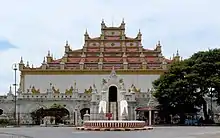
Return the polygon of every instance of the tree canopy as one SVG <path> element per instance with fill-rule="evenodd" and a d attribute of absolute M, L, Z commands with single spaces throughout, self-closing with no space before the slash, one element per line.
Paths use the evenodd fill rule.
<path fill-rule="evenodd" d="M 195 113 L 203 107 L 203 111 L 206 119 L 208 118 L 206 102 L 204 98 L 206 96 L 211 96 L 216 98 L 218 103 L 220 103 L 220 49 L 214 49 L 206 51 L 198 52 L 194 54 L 188 59 L 182 61 L 178 61 L 171 64 L 168 70 L 165 74 L 161 75 L 159 79 L 156 80 L 153 84 L 155 90 L 154 95 L 157 99 L 160 104 L 161 111 L 165 116 L 171 114 L 179 114 L 180 116 L 186 113 Z"/>

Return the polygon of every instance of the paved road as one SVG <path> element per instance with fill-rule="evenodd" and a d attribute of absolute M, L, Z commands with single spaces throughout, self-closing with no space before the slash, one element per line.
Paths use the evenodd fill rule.
<path fill-rule="evenodd" d="M 62 127 L 54 128 L 49 128 L 51 127 L 44 128 L 38 127 L 34 127 L 28 128 L 22 127 L 20 128 L 0 128 L 0 138 L 26 138 L 23 136 L 30 136 L 27 138 L 81 138 L 147 138 L 199 138 L 220 138 L 220 127 L 158 127 L 151 131 L 147 131 L 135 132 L 132 131 L 128 132 L 93 132 L 77 131 L 73 129 L 75 128 L 66 128 L 68 127 L 60 128 Z M 14 137 L 9 136 L 9 135 L 14 133 Z M 21 135 L 19 136 L 15 136 L 16 135 Z"/>

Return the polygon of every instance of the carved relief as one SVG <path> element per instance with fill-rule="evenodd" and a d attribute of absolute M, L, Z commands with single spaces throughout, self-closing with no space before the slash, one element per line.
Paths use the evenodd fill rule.
<path fill-rule="evenodd" d="M 59 89 L 57 89 L 53 86 L 52 85 L 52 89 L 54 93 L 59 94 L 60 93 Z"/>
<path fill-rule="evenodd" d="M 100 43 L 96 42 L 93 42 L 89 43 L 89 46 L 93 47 L 96 46 L 100 46 Z"/>
<path fill-rule="evenodd" d="M 121 79 L 120 78 L 119 83 L 124 83 L 123 79 Z"/>
<path fill-rule="evenodd" d="M 72 95 L 73 91 L 73 87 L 71 85 L 70 89 L 66 89 L 65 92 L 65 94 L 70 95 Z"/>
<path fill-rule="evenodd" d="M 126 43 L 126 46 L 137 46 L 137 43 L 135 42 L 130 42 Z"/>
<path fill-rule="evenodd" d="M 140 92 L 141 90 L 142 89 L 136 88 L 137 87 L 133 85 L 135 84 L 132 84 L 129 90 L 129 92 L 133 92 L 131 91 L 136 92 Z"/>
<path fill-rule="evenodd" d="M 123 79 L 120 79 L 119 81 L 120 85 L 119 89 L 125 90 L 125 87 Z"/>
<path fill-rule="evenodd" d="M 105 46 L 110 47 L 120 46 L 120 42 L 117 42 L 113 43 L 106 43 Z"/>
<path fill-rule="evenodd" d="M 40 89 L 36 89 L 35 86 L 32 86 L 31 90 L 32 94 L 39 94 L 40 93 Z"/>
<path fill-rule="evenodd" d="M 102 85 L 105 85 L 107 82 L 103 77 L 102 81 Z"/>

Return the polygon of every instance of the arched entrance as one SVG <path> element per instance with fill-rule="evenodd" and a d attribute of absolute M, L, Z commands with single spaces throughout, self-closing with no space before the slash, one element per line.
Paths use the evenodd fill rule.
<path fill-rule="evenodd" d="M 109 96 L 108 99 L 109 97 L 109 102 L 117 102 L 117 87 L 115 86 L 110 86 L 109 89 Z"/>
<path fill-rule="evenodd" d="M 80 116 L 83 121 L 84 116 L 86 113 L 90 114 L 90 108 L 84 108 L 80 110 Z"/>
<path fill-rule="evenodd" d="M 3 109 L 0 109 L 0 115 L 4 114 L 3 113 Z"/>
<path fill-rule="evenodd" d="M 66 108 L 62 107 L 58 108 L 60 107 L 52 107 L 48 109 L 41 108 L 31 113 L 31 114 L 34 124 L 39 125 L 42 123 L 44 117 L 53 117 L 54 119 L 51 118 L 50 122 L 56 121 L 55 122 L 55 124 L 59 124 L 62 123 L 67 124 L 67 120 L 69 120 L 69 116 L 70 114 L 68 110 Z"/>
<path fill-rule="evenodd" d="M 116 86 L 111 86 L 109 87 L 108 96 L 108 102 L 109 100 L 108 107 L 108 113 L 112 113 L 113 115 L 113 119 L 114 117 L 117 121 L 118 119 L 118 91 Z M 110 118 L 109 119 L 110 121 Z"/>

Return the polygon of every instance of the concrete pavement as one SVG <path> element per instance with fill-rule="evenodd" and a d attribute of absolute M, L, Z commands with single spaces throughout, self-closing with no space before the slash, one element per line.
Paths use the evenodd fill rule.
<path fill-rule="evenodd" d="M 139 131 L 117 132 L 103 132 L 97 131 L 99 132 L 83 131 L 77 131 L 76 129 L 69 127 L 29 127 L 31 128 L 26 127 L 22 127 L 18 128 L 0 128 L 0 138 L 8 138 L 5 133 L 9 134 L 13 134 L 14 138 L 25 138 L 26 135 L 29 138 L 74 138 L 112 138 L 116 137 L 121 138 L 147 138 L 145 137 L 154 138 L 220 138 L 220 127 L 157 127 L 150 131 Z M 20 135 L 20 137 L 19 136 L 15 137 L 15 135 Z"/>

